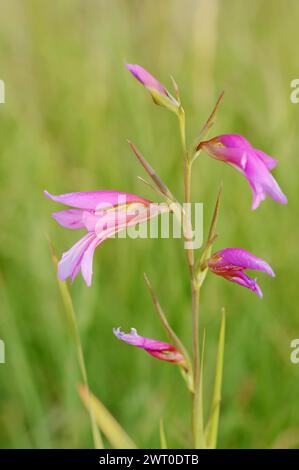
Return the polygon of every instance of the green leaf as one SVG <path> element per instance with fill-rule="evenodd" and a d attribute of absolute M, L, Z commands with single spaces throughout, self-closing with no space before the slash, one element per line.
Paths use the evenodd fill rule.
<path fill-rule="evenodd" d="M 222 312 L 221 324 L 219 337 L 215 377 L 213 397 L 209 419 L 206 428 L 205 432 L 206 446 L 212 449 L 216 448 L 217 443 L 217 439 L 219 419 L 221 399 L 222 376 L 223 372 L 224 353 L 225 337 L 225 311 L 223 307 Z"/>
<path fill-rule="evenodd" d="M 78 387 L 78 391 L 82 401 L 88 410 L 89 406 L 93 411 L 97 425 L 112 446 L 112 447 L 120 449 L 135 449 L 136 447 L 135 443 L 131 439 L 112 415 L 97 397 L 90 393 L 85 385 L 79 384 Z"/>

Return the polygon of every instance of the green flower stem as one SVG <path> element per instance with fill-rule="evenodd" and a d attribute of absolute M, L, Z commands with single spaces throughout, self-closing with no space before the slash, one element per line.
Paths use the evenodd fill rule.
<path fill-rule="evenodd" d="M 181 142 L 184 154 L 184 157 L 188 159 L 188 154 L 186 145 L 186 141 L 185 122 L 185 112 L 182 106 L 181 105 L 178 111 L 179 124 L 180 130 L 180 134 Z"/>
<path fill-rule="evenodd" d="M 200 448 L 203 436 L 203 432 L 202 415 L 200 395 L 200 369 L 199 346 L 198 334 L 199 326 L 199 311 L 200 289 L 194 277 L 192 280 L 192 339 L 193 351 L 194 389 L 192 403 L 192 425 L 194 444 L 194 448 Z"/>
<path fill-rule="evenodd" d="M 202 415 L 200 395 L 200 370 L 199 341 L 198 337 L 199 323 L 199 308 L 200 288 L 197 282 L 194 267 L 194 249 L 188 247 L 186 251 L 189 270 L 192 296 L 192 338 L 193 360 L 193 379 L 194 389 L 192 395 L 192 429 L 193 433 L 194 447 L 197 448 L 202 445 L 203 433 Z M 179 117 L 179 122 L 181 141 L 184 157 L 184 202 L 189 205 L 191 201 L 191 190 L 192 164 L 189 158 L 186 145 L 185 128 L 185 114 L 182 107 L 180 108 Z M 185 237 L 186 241 L 190 240 L 190 231 L 192 231 L 192 224 L 190 211 L 184 210 L 185 219 L 184 221 Z"/>

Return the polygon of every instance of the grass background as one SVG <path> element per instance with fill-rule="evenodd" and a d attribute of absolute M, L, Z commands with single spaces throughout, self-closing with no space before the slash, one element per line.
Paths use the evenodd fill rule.
<path fill-rule="evenodd" d="M 202 294 L 201 323 L 207 330 L 206 401 L 210 398 L 221 306 L 228 311 L 223 394 L 219 441 L 219 447 L 295 447 L 299 445 L 298 367 L 290 362 L 290 341 L 299 336 L 298 291 L 298 129 L 299 107 L 290 102 L 290 81 L 298 77 L 297 47 L 299 4 L 294 0 L 237 1 L 155 0 L 65 0 L 57 2 L 30 0 L 0 0 L 0 34 L 1 78 L 6 84 L 6 103 L 0 106 L 0 195 L 1 199 L 0 234 L 0 336 L 6 343 L 6 364 L 0 364 L 0 447 L 92 447 L 88 417 L 77 395 L 76 384 L 81 381 L 74 346 L 69 336 L 46 239 L 48 233 L 60 253 L 70 247 L 80 234 L 62 229 L 49 216 L 59 206 L 42 197 L 45 187 L 52 193 L 98 189 L 117 189 L 151 197 L 151 193 L 136 177 L 144 173 L 127 147 L 126 137 L 134 141 L 178 197 L 182 197 L 182 163 L 176 118 L 153 104 L 147 94 L 124 68 L 125 61 L 142 64 L 170 88 L 169 74 L 173 74 L 179 84 L 187 115 L 188 137 L 193 139 L 209 113 L 219 92 L 224 88 L 226 92 L 213 133 L 243 133 L 255 146 L 280 159 L 275 175 L 290 201 L 284 208 L 268 198 L 254 214 L 250 209 L 251 192 L 246 181 L 235 171 L 203 155 L 194 168 L 192 200 L 204 202 L 205 228 L 209 222 L 220 181 L 225 185 L 216 247 L 241 246 L 268 260 L 277 274 L 276 280 L 260 275 L 264 297 L 262 301 L 246 290 L 209 275 Z M 173 326 L 189 345 L 191 328 L 189 283 L 184 253 L 179 240 L 108 240 L 95 254 L 93 286 L 88 290 L 80 276 L 71 288 L 77 315 L 91 387 L 141 447 L 158 447 L 159 418 L 163 415 L 170 446 L 190 447 L 190 401 L 176 367 L 156 360 L 136 349 L 126 346 L 112 337 L 112 327 L 121 325 L 125 329 L 134 326 L 144 335 L 164 339 L 164 334 L 155 315 L 142 276 L 143 270 L 148 273 Z"/>

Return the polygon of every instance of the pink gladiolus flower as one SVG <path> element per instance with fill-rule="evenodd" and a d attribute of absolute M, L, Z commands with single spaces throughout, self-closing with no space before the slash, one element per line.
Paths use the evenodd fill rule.
<path fill-rule="evenodd" d="M 231 165 L 240 171 L 247 179 L 253 191 L 253 196 L 252 209 L 255 210 L 259 205 L 262 200 L 264 200 L 267 194 L 276 201 L 282 204 L 287 204 L 287 199 L 276 181 L 270 171 L 276 166 L 277 161 L 260 150 L 254 148 L 243 136 L 236 134 L 229 134 L 225 135 L 221 135 L 200 143 L 198 147 L 206 150 L 208 154 L 215 158 Z"/>
<path fill-rule="evenodd" d="M 276 277 L 272 269 L 268 263 L 245 250 L 240 248 L 227 248 L 219 251 L 212 255 L 208 262 L 208 267 L 213 273 L 223 277 L 229 281 L 234 282 L 253 291 L 261 298 L 264 297 L 261 290 L 255 279 L 251 278 L 243 271 L 247 269 L 258 270 L 266 273 L 272 277 Z"/>
<path fill-rule="evenodd" d="M 185 365 L 185 360 L 183 356 L 173 345 L 163 342 L 148 338 L 138 335 L 136 329 L 132 328 L 130 333 L 126 333 L 122 332 L 120 328 L 114 328 L 113 332 L 117 338 L 127 343 L 143 349 L 148 353 L 153 356 L 161 360 L 167 361 L 181 365 Z"/>
<path fill-rule="evenodd" d="M 133 76 L 148 89 L 152 97 L 154 102 L 158 105 L 164 106 L 174 112 L 177 113 L 180 106 L 178 102 L 159 81 L 155 78 L 146 70 L 140 66 L 136 64 L 126 64 L 126 66 Z"/>
<path fill-rule="evenodd" d="M 92 269 L 93 255 L 96 247 L 108 238 L 129 227 L 143 222 L 163 212 L 169 211 L 169 207 L 165 204 L 155 204 L 148 200 L 131 194 L 116 191 L 102 190 L 104 191 L 82 192 L 71 193 L 55 196 L 50 194 L 45 190 L 44 195 L 54 201 L 76 208 L 59 211 L 52 214 L 53 218 L 62 226 L 69 229 L 87 229 L 87 234 L 82 238 L 69 250 L 63 254 L 58 266 L 58 274 L 60 279 L 64 280 L 69 277 L 73 281 L 81 269 L 82 276 L 89 287 L 92 280 Z"/>

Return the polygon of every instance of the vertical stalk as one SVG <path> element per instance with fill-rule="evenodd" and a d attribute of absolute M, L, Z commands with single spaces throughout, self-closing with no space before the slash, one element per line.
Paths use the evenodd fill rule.
<path fill-rule="evenodd" d="M 186 152 L 184 159 L 184 203 L 186 204 L 184 210 L 184 230 L 186 230 L 185 237 L 187 240 L 191 237 L 192 227 L 190 210 L 190 206 L 189 206 L 191 199 L 190 200 L 191 194 L 191 164 L 188 158 L 188 154 Z M 187 257 L 190 276 L 192 278 L 193 274 L 194 258 L 194 253 L 193 248 L 187 248 Z"/>
<path fill-rule="evenodd" d="M 191 281 L 192 287 L 192 333 L 193 355 L 194 384 L 194 388 L 192 406 L 192 424 L 194 444 L 194 448 L 199 448 L 203 437 L 202 411 L 200 408 L 200 368 L 198 331 L 199 329 L 199 310 L 200 288 L 193 276 Z"/>
<path fill-rule="evenodd" d="M 201 422 L 202 418 L 202 410 L 200 410 L 200 398 L 199 400 L 200 385 L 199 362 L 200 362 L 199 353 L 198 327 L 199 319 L 199 297 L 200 289 L 196 280 L 194 269 L 194 249 L 187 247 L 187 258 L 189 270 L 192 298 L 192 339 L 193 361 L 193 376 L 194 388 L 192 398 L 192 427 L 194 443 L 194 447 L 198 448 L 201 443 L 203 432 L 203 427 Z M 184 154 L 184 202 L 186 205 L 184 211 L 184 230 L 186 227 L 185 239 L 190 240 L 190 230 L 192 233 L 191 210 L 190 212 L 191 191 L 192 164 L 190 160 L 186 146 L 185 127 L 185 115 L 182 107 L 180 108 L 179 117 L 180 132 L 182 147 Z"/>

